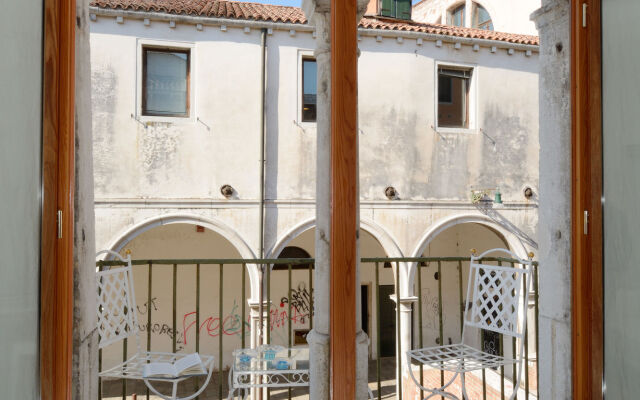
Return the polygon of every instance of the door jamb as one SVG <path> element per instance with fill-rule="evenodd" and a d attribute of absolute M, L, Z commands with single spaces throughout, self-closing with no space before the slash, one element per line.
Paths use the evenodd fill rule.
<path fill-rule="evenodd" d="M 42 171 L 41 271 L 40 294 L 40 392 L 42 400 L 71 400 L 72 386 L 73 275 L 74 178 L 74 162 L 75 47 L 76 3 L 71 0 L 44 0 L 43 74 Z"/>
<path fill-rule="evenodd" d="M 580 399 L 601 400 L 603 396 L 603 268 L 602 191 L 602 115 L 601 0 L 571 0 L 571 79 L 572 119 L 572 328 L 572 384 L 573 398 Z M 586 10 L 586 28 L 583 24 L 583 14 Z"/>

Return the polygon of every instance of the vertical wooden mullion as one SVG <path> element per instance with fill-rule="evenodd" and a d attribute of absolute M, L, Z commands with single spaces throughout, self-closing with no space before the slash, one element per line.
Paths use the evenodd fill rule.
<path fill-rule="evenodd" d="M 72 327 L 73 323 L 73 246 L 75 159 L 74 147 L 75 37 L 75 2 L 68 0 L 44 0 L 43 76 L 42 175 L 43 198 L 42 204 L 40 322 L 40 391 L 42 400 L 71 398 Z M 58 237 L 57 220 L 58 209 L 62 212 L 62 237 Z"/>
<path fill-rule="evenodd" d="M 602 41 L 601 0 L 571 0 L 571 36 L 572 160 L 572 289 L 572 374 L 573 398 L 599 400 L 603 398 L 603 308 L 602 237 L 602 109 Z M 583 232 L 583 211 L 589 211 L 589 234 Z M 587 5 L 586 26 L 583 26 L 583 4 Z"/>
<path fill-rule="evenodd" d="M 331 185 L 331 220 L 330 227 L 331 237 L 330 260 L 330 343 L 331 391 L 334 399 L 356 399 L 356 275 L 357 261 L 356 257 L 357 213 L 358 196 L 357 189 L 357 34 L 356 0 L 331 0 Z"/>

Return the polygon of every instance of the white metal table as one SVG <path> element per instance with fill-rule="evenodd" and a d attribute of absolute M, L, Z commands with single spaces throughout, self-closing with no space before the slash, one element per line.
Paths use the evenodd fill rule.
<path fill-rule="evenodd" d="M 233 352 L 233 362 L 229 375 L 229 394 L 228 399 L 232 399 L 237 392 L 240 396 L 240 391 L 244 390 L 244 400 L 248 395 L 248 389 L 255 388 L 284 388 L 309 386 L 309 353 L 308 348 L 285 348 L 281 346 L 269 345 L 264 345 L 254 349 L 238 349 Z"/>

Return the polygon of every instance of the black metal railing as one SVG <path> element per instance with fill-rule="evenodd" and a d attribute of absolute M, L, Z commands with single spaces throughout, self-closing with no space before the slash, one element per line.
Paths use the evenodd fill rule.
<path fill-rule="evenodd" d="M 291 259 L 175 259 L 131 260 L 137 287 L 147 284 L 146 322 L 139 319 L 141 333 L 146 333 L 146 351 L 152 351 L 153 311 L 154 295 L 153 291 L 154 271 L 160 268 L 171 268 L 172 327 L 170 327 L 173 353 L 179 351 L 177 340 L 178 325 L 177 314 L 180 271 L 188 267 L 195 268 L 195 351 L 199 352 L 201 348 L 201 331 L 202 270 L 217 270 L 218 280 L 218 326 L 217 379 L 211 381 L 209 386 L 216 390 L 220 400 L 226 398 L 224 372 L 224 302 L 232 300 L 240 304 L 240 314 L 234 318 L 234 329 L 239 324 L 240 346 L 246 349 L 247 293 L 247 265 L 270 265 L 274 268 L 264 268 L 264 288 L 266 304 L 271 307 L 272 274 L 287 274 L 287 293 L 282 301 L 287 300 L 286 343 L 290 348 L 294 344 L 292 306 L 297 300 L 293 299 L 292 274 L 294 270 L 307 269 L 308 303 L 303 306 L 308 311 L 307 318 L 309 330 L 313 328 L 313 277 L 314 259 L 308 258 Z M 382 378 L 380 294 L 380 267 L 393 265 L 393 283 L 397 301 L 401 298 L 400 286 L 407 283 L 401 282 L 400 263 L 412 263 L 417 265 L 414 281 L 414 291 L 420 299 L 417 303 L 417 322 L 411 324 L 412 347 L 420 348 L 424 346 L 422 290 L 424 269 L 434 268 L 438 276 L 437 295 L 439 345 L 444 343 L 442 272 L 453 267 L 457 272 L 457 293 L 460 306 L 460 332 L 462 332 L 465 299 L 463 299 L 463 264 L 470 261 L 469 257 L 410 257 L 404 258 L 361 258 L 361 272 L 371 267 L 374 271 L 376 325 L 375 329 L 376 364 L 376 380 L 373 393 L 375 398 L 382 399 Z M 538 265 L 534 261 L 533 286 L 534 317 L 527 328 L 535 327 L 535 354 L 538 348 Z M 398 376 L 402 378 L 401 353 L 401 331 L 400 306 L 396 304 L 395 327 L 396 340 L 395 365 Z M 529 336 L 525 333 L 524 393 L 528 400 L 532 391 L 529 380 Z M 241 291 L 225 298 L 225 280 L 240 280 Z M 272 308 L 266 311 L 266 342 L 271 344 Z M 126 265 L 120 261 L 96 261 L 97 268 L 101 270 L 106 267 Z M 500 397 L 505 398 L 505 370 L 500 367 Z M 482 261 L 516 264 L 518 260 L 503 258 L 486 258 Z M 482 373 L 483 400 L 487 400 L 487 380 L 484 369 Z M 120 397 L 124 400 L 127 396 L 127 381 L 122 379 Z M 124 339 L 122 357 L 125 362 L 128 354 L 128 340 Z M 140 282 L 140 270 L 146 268 L 146 282 Z M 99 399 L 103 399 L 103 381 L 99 380 Z M 399 383 L 396 398 L 402 399 L 402 382 Z M 103 353 L 100 349 L 98 359 L 102 371 Z M 503 339 L 501 335 L 499 351 L 503 355 Z M 292 392 L 290 388 L 286 396 L 291 400 Z M 516 344 L 513 338 L 512 350 L 514 355 Z M 423 375 L 421 367 L 420 378 L 422 383 Z M 148 400 L 149 391 L 144 388 Z M 187 333 L 183 331 L 183 341 Z M 444 383 L 444 373 L 440 380 Z M 538 375 L 538 362 L 535 366 Z M 268 390 L 267 398 L 271 397 Z"/>

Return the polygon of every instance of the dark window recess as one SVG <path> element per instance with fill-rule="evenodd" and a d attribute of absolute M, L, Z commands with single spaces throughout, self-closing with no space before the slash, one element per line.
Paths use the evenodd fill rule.
<path fill-rule="evenodd" d="M 317 65 L 315 60 L 309 59 L 303 59 L 302 64 L 302 79 L 303 83 L 302 98 L 302 112 L 301 114 L 303 122 L 316 122 L 317 100 Z"/>
<path fill-rule="evenodd" d="M 295 329 L 294 332 L 294 345 L 307 345 L 308 343 L 306 339 L 308 334 L 311 331 L 308 329 Z"/>
<path fill-rule="evenodd" d="M 153 48 L 143 48 L 142 95 L 142 114 L 150 116 L 162 116 L 189 117 L 190 55 L 190 50 L 184 50 Z"/>
<path fill-rule="evenodd" d="M 361 325 L 362 330 L 367 334 L 369 334 L 369 287 L 368 285 L 361 285 L 361 321 L 362 327 Z"/>
<path fill-rule="evenodd" d="M 469 128 L 469 94 L 472 70 L 439 68 L 438 71 L 438 127 Z"/>
<path fill-rule="evenodd" d="M 395 339 L 396 335 L 396 317 L 395 302 L 389 297 L 395 293 L 394 285 L 380 285 L 379 290 L 380 308 L 379 312 L 380 320 L 380 337 L 377 339 L 380 340 L 380 357 L 391 357 L 396 355 L 396 343 Z"/>
<path fill-rule="evenodd" d="M 302 258 L 312 258 L 308 252 L 301 248 L 294 246 L 288 246 L 283 249 L 277 258 L 279 259 Z M 296 270 L 313 268 L 313 264 L 310 263 L 306 264 L 292 264 L 292 270 Z M 288 264 L 274 264 L 272 270 L 288 270 Z"/>
<path fill-rule="evenodd" d="M 411 19 L 411 0 L 380 0 L 380 15 L 395 18 L 409 20 Z"/>

